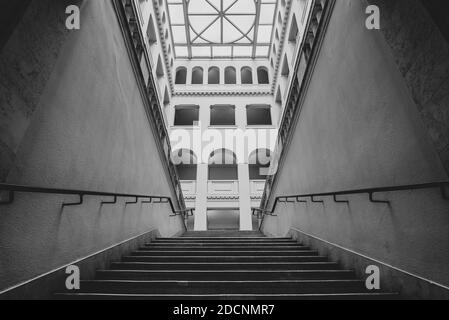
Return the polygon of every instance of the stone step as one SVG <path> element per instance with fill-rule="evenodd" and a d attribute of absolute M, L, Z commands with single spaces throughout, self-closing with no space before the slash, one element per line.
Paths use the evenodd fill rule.
<path fill-rule="evenodd" d="M 203 251 L 216 250 L 234 250 L 238 249 L 245 250 L 257 251 L 270 250 L 309 250 L 311 247 L 301 246 L 297 244 L 275 245 L 253 245 L 249 244 L 245 245 L 223 245 L 215 244 L 213 245 L 145 245 L 140 248 L 140 250 L 164 250 L 168 251 L 191 250 Z"/>
<path fill-rule="evenodd" d="M 183 300 L 196 300 L 200 301 L 207 300 L 233 300 L 237 301 L 242 300 L 246 301 L 257 300 L 335 300 L 390 300 L 399 299 L 398 294 L 380 293 L 353 293 L 331 294 L 245 294 L 223 294 L 219 295 L 197 294 L 140 294 L 117 294 L 95 293 L 88 294 L 78 293 L 66 293 L 62 294 L 57 294 L 56 298 L 60 299 L 81 300 Z"/>
<path fill-rule="evenodd" d="M 274 262 L 272 261 L 281 262 L 327 262 L 329 258 L 322 256 L 207 256 L 200 255 L 196 256 L 127 256 L 123 257 L 122 262 L 176 262 L 180 263 L 185 262 L 236 262 L 240 263 L 249 262 Z"/>
<path fill-rule="evenodd" d="M 214 270 L 237 270 L 241 269 L 246 270 L 315 270 L 334 270 L 338 269 L 338 264 L 331 262 L 241 262 L 237 263 L 231 262 L 185 262 L 181 263 L 177 262 L 166 262 L 162 263 L 158 262 L 116 262 L 111 264 L 111 269 L 116 270 L 201 270 L 205 271 Z"/>
<path fill-rule="evenodd" d="M 196 256 L 200 255 L 213 256 L 230 256 L 228 255 L 237 256 L 318 256 L 318 251 L 310 250 L 273 250 L 269 249 L 261 250 L 253 250 L 249 251 L 236 248 L 232 250 L 222 250 L 216 248 L 212 250 L 168 250 L 143 250 L 135 251 L 130 254 L 133 256 Z"/>
<path fill-rule="evenodd" d="M 265 281 L 270 280 L 340 280 L 356 279 L 353 270 L 262 270 L 229 270 L 220 269 L 216 270 L 126 270 L 101 270 L 97 271 L 97 280 L 170 280 L 193 281 L 205 280 L 222 281 L 251 280 Z"/>
<path fill-rule="evenodd" d="M 95 280 L 91 281 L 82 281 L 80 286 L 83 293 L 106 293 L 104 292 L 119 294 L 169 294 L 175 292 L 179 294 L 249 294 L 253 293 L 262 294 L 281 294 L 286 293 L 290 294 L 331 293 L 366 293 L 367 290 L 363 281 L 357 280 L 310 280 L 266 281 L 140 281 Z"/>

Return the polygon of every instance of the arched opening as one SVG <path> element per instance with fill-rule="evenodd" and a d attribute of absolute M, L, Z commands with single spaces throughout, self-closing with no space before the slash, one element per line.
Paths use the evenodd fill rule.
<path fill-rule="evenodd" d="M 243 67 L 241 70 L 241 80 L 242 84 L 253 84 L 252 71 L 253 70 L 249 67 Z"/>
<path fill-rule="evenodd" d="M 166 88 L 165 86 L 164 97 L 163 104 L 166 105 L 168 105 L 170 102 L 170 96 L 168 90 L 167 86 Z"/>
<path fill-rule="evenodd" d="M 186 84 L 187 78 L 187 69 L 184 67 L 178 67 L 176 71 L 175 84 Z"/>
<path fill-rule="evenodd" d="M 210 67 L 208 71 L 208 84 L 219 84 L 220 82 L 220 71 L 218 67 Z"/>
<path fill-rule="evenodd" d="M 237 159 L 235 154 L 231 151 L 227 149 L 218 149 L 211 153 L 209 160 L 209 172 L 208 179 L 217 181 L 224 180 L 238 180 L 238 174 Z"/>
<path fill-rule="evenodd" d="M 192 71 L 192 84 L 203 84 L 203 68 L 199 67 L 194 67 Z"/>
<path fill-rule="evenodd" d="M 282 106 L 282 97 L 280 85 L 277 90 L 275 101 L 275 102 L 281 106 Z"/>
<path fill-rule="evenodd" d="M 233 67 L 226 67 L 225 70 L 225 84 L 235 84 L 237 83 L 236 76 L 236 69 Z"/>
<path fill-rule="evenodd" d="M 281 71 L 281 75 L 285 77 L 288 77 L 289 75 L 289 65 L 287 55 L 285 55 L 284 58 Z"/>
<path fill-rule="evenodd" d="M 249 172 L 250 180 L 265 180 L 269 174 L 269 170 L 271 163 L 271 151 L 267 149 L 258 149 L 251 153 L 248 160 L 249 166 Z"/>
<path fill-rule="evenodd" d="M 156 72 L 157 77 L 160 78 L 164 76 L 164 70 L 161 58 L 161 56 L 158 56 L 158 58 Z"/>
<path fill-rule="evenodd" d="M 156 43 L 157 41 L 157 35 L 154 23 L 152 16 L 150 16 L 147 31 L 147 38 L 150 45 L 152 45 Z"/>
<path fill-rule="evenodd" d="M 293 14 L 292 22 L 291 25 L 289 34 L 289 38 L 288 38 L 290 42 L 294 42 L 296 43 L 299 31 L 299 30 L 295 14 Z"/>
<path fill-rule="evenodd" d="M 261 84 L 269 84 L 269 79 L 268 70 L 264 67 L 259 67 L 257 70 L 258 79 L 258 83 Z"/>
<path fill-rule="evenodd" d="M 178 176 L 181 181 L 197 181 L 197 158 L 195 154 L 192 150 L 186 149 L 181 149 L 176 151 L 172 155 L 172 161 L 175 165 L 177 170 Z"/>

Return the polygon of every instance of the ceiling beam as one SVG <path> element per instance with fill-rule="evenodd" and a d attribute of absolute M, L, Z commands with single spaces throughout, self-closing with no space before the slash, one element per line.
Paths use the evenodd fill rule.
<path fill-rule="evenodd" d="M 261 6 L 262 0 L 255 0 L 257 1 L 256 6 L 256 13 L 254 29 L 253 43 L 252 54 L 252 58 L 255 59 L 256 57 L 256 53 L 258 38 L 258 32 L 260 19 L 261 11 Z"/>
<path fill-rule="evenodd" d="M 188 6 L 187 2 L 191 0 L 185 0 L 183 1 L 182 2 L 183 6 L 183 10 L 185 23 L 185 28 L 187 45 L 188 51 L 188 58 L 191 59 L 192 57 L 191 39 L 190 32 L 190 22 L 188 14 Z"/>

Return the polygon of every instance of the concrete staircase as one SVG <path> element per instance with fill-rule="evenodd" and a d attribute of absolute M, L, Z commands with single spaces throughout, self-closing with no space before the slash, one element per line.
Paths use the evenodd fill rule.
<path fill-rule="evenodd" d="M 368 292 L 363 281 L 357 278 L 352 270 L 345 270 L 310 248 L 299 244 L 289 238 L 268 238 L 257 232 L 210 231 L 206 232 L 187 232 L 183 237 L 173 238 L 160 238 L 142 247 L 128 256 L 123 257 L 122 262 L 113 262 L 109 270 L 98 270 L 96 280 L 82 281 L 80 291 L 56 294 L 58 298 L 67 299 L 177 299 L 181 300 L 196 299 L 372 299 L 387 299 L 397 297 L 393 294 Z"/>

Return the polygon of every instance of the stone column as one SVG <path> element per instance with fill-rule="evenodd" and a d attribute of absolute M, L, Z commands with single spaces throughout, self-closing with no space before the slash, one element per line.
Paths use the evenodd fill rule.
<path fill-rule="evenodd" d="M 240 213 L 240 231 L 252 231 L 252 220 L 251 207 L 250 188 L 249 171 L 249 167 L 247 163 L 239 164 L 238 165 L 239 192 L 240 199 L 239 201 Z"/>
<path fill-rule="evenodd" d="M 194 227 L 194 231 L 207 231 L 207 205 L 208 183 L 208 164 L 199 163 L 197 167 L 197 181 L 196 200 L 195 204 Z"/>

